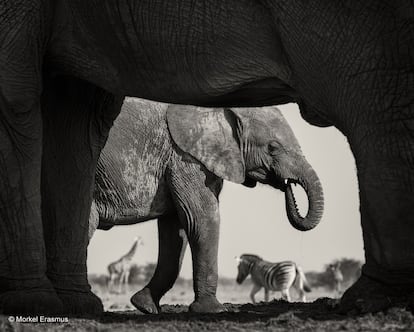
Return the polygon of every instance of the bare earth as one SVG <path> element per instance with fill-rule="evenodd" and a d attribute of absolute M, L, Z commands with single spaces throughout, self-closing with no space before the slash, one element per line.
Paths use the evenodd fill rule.
<path fill-rule="evenodd" d="M 69 322 L 62 324 L 52 323 L 46 324 L 24 323 L 9 323 L 6 316 L 0 316 L 0 331 L 128 331 L 132 330 L 141 331 L 287 331 L 414 331 L 414 315 L 402 309 L 393 309 L 386 313 L 371 314 L 357 317 L 349 317 L 336 314 L 331 310 L 325 299 L 312 303 L 291 303 L 275 300 L 267 304 L 259 304 L 255 305 L 249 304 L 241 305 L 225 304 L 228 312 L 219 314 L 191 314 L 186 312 L 188 306 L 178 305 L 163 305 L 163 314 L 150 316 L 140 314 L 135 311 L 113 312 L 106 312 L 102 318 L 97 320 L 87 319 L 77 319 L 69 318 Z"/>
<path fill-rule="evenodd" d="M 105 290 L 94 289 L 104 302 L 106 313 L 99 319 L 81 319 L 69 318 L 69 323 L 10 323 L 7 316 L 0 316 L 0 331 L 149 331 L 153 332 L 164 331 L 277 331 L 285 332 L 292 331 L 414 331 L 414 315 L 403 309 L 394 308 L 385 313 L 347 316 L 335 313 L 334 306 L 335 300 L 326 297 L 317 299 L 317 297 L 329 295 L 319 290 L 314 290 L 310 295 L 309 300 L 316 300 L 312 303 L 290 303 L 276 299 L 268 303 L 250 304 L 237 304 L 225 303 L 227 312 L 219 314 L 197 314 L 187 313 L 188 305 L 192 300 L 192 290 L 187 287 L 176 287 L 167 294 L 164 301 L 171 304 L 162 304 L 163 313 L 158 315 L 144 315 L 133 309 L 129 302 L 129 297 L 136 289 L 129 290 L 126 294 L 110 294 Z M 250 287 L 246 286 L 228 285 L 219 287 L 218 298 L 223 302 L 230 301 L 234 303 L 240 302 L 244 303 L 249 302 L 248 295 Z M 261 301 L 263 294 L 258 293 L 256 298 Z M 170 303 L 186 303 L 186 304 L 175 304 Z"/>

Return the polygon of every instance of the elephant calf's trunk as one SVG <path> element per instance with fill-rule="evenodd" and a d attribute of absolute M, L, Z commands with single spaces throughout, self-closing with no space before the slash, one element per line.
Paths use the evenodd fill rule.
<path fill-rule="evenodd" d="M 297 181 L 304 189 L 308 198 L 309 206 L 307 215 L 304 218 L 300 215 L 292 189 L 291 185 L 291 181 L 288 182 L 285 193 L 286 208 L 288 219 L 292 226 L 298 230 L 305 231 L 313 229 L 320 221 L 323 213 L 324 205 L 323 190 L 320 182 L 314 170 L 309 167 L 303 176 Z"/>

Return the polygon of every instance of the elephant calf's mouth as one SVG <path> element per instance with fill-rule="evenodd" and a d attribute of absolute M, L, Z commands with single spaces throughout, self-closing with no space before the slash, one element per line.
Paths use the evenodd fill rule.
<path fill-rule="evenodd" d="M 297 179 L 289 178 L 285 178 L 274 176 L 270 179 L 269 180 L 269 184 L 271 184 L 274 188 L 283 191 L 281 192 L 285 192 L 290 185 L 293 184 L 296 186 L 296 184 L 299 184 L 299 181 Z"/>

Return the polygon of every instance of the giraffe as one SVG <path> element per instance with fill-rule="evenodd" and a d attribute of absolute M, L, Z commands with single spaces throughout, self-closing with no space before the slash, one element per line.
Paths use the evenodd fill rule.
<path fill-rule="evenodd" d="M 343 281 L 343 275 L 340 269 L 340 262 L 336 262 L 335 264 L 330 264 L 329 267 L 329 271 L 331 272 L 334 282 L 334 290 L 338 297 L 339 296 L 341 295 L 341 284 Z"/>
<path fill-rule="evenodd" d="M 128 283 L 131 266 L 131 262 L 139 244 L 143 244 L 143 243 L 140 237 L 135 237 L 131 249 L 124 255 L 117 260 L 109 264 L 107 268 L 109 273 L 109 279 L 108 288 L 111 293 L 115 285 L 115 281 L 118 280 L 119 284 L 119 293 L 123 292 L 122 291 L 122 284 L 127 285 Z"/>

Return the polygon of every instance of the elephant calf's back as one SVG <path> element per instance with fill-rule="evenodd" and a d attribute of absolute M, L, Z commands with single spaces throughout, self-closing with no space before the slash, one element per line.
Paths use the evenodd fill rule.
<path fill-rule="evenodd" d="M 135 223 L 155 218 L 168 212 L 171 207 L 169 189 L 165 179 L 165 172 L 171 153 L 171 142 L 167 127 L 165 115 L 166 105 L 134 99 L 126 98 L 122 110 L 112 129 L 106 145 L 101 154 L 96 172 L 94 198 L 101 223 L 122 224 Z"/>

